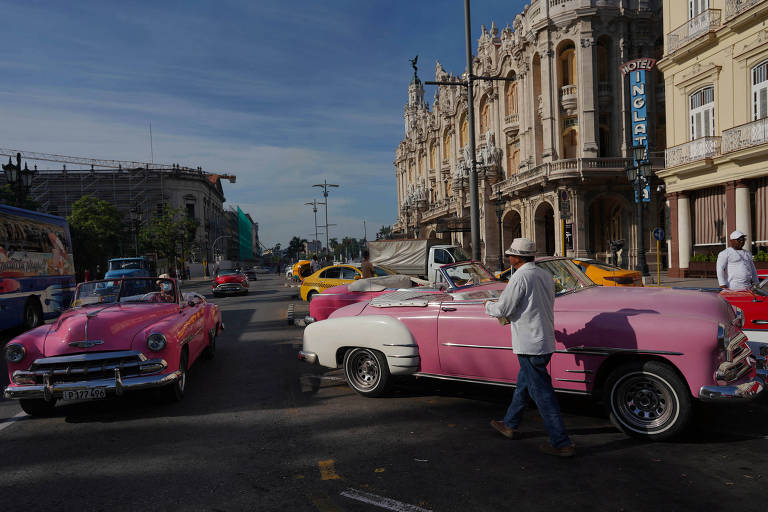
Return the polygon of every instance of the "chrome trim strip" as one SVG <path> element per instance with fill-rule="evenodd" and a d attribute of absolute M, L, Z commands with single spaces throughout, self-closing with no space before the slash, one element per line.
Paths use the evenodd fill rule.
<path fill-rule="evenodd" d="M 82 341 L 68 342 L 68 346 L 75 348 L 91 348 L 91 347 L 104 344 L 104 340 L 84 340 Z"/>
<path fill-rule="evenodd" d="M 418 347 L 418 345 L 416 344 L 383 344 L 383 346 L 394 347 Z"/>
<path fill-rule="evenodd" d="M 396 358 L 417 358 L 420 356 L 417 354 L 415 355 L 388 355 L 385 357 Z"/>
<path fill-rule="evenodd" d="M 405 368 L 416 368 L 420 366 L 419 364 L 414 364 L 416 365 L 391 365 L 392 367 Z"/>
<path fill-rule="evenodd" d="M 558 353 L 600 355 L 605 355 L 605 356 L 617 353 L 655 354 L 660 355 L 670 355 L 681 356 L 685 354 L 679 352 L 659 350 L 650 350 L 632 349 L 614 348 L 592 347 L 573 347 L 565 350 L 557 350 L 554 352 Z"/>
<path fill-rule="evenodd" d="M 455 377 L 419 372 L 412 375 L 419 377 L 435 378 L 436 379 L 470 383 L 494 385 L 504 387 L 516 387 L 516 384 L 498 381 L 485 380 L 460 377 Z M 582 395 L 588 395 L 590 392 L 584 391 L 558 388 L 554 388 L 555 391 L 564 393 Z"/>
<path fill-rule="evenodd" d="M 587 380 L 569 379 L 555 378 L 555 380 L 565 382 L 584 383 L 591 383 L 591 380 L 585 379 Z"/>
<path fill-rule="evenodd" d="M 195 331 L 197 332 L 191 334 L 184 339 L 179 346 L 183 346 L 182 347 L 188 343 L 202 331 L 202 327 Z"/>
<path fill-rule="evenodd" d="M 570 373 L 578 373 L 591 374 L 594 372 L 591 370 L 565 370 L 565 372 Z"/>
<path fill-rule="evenodd" d="M 56 364 L 65 363 L 90 362 L 111 359 L 137 357 L 143 362 L 147 359 L 141 351 L 116 351 L 112 352 L 105 352 L 77 354 L 62 356 L 58 356 L 36 359 L 31 366 L 38 365 Z"/>
<path fill-rule="evenodd" d="M 459 344 L 447 342 L 448 343 L 442 343 L 443 346 L 459 347 L 474 348 L 494 349 L 507 350 L 513 350 L 513 347 L 490 346 L 477 345 L 463 344 Z"/>

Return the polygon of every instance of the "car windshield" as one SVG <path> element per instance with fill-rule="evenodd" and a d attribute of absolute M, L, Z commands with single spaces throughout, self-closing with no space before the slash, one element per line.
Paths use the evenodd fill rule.
<path fill-rule="evenodd" d="M 589 287 L 596 286 L 581 270 L 576 264 L 569 260 L 561 259 L 538 261 L 537 266 L 547 271 L 553 275 L 555 286 L 555 295 L 562 295 L 575 292 Z"/>
<path fill-rule="evenodd" d="M 621 271 L 625 270 L 620 267 L 605 263 L 594 260 L 579 260 L 581 264 L 585 266 L 590 265 L 602 270 L 610 272 Z"/>
<path fill-rule="evenodd" d="M 171 303 L 176 302 L 176 290 L 174 281 L 170 279 L 148 278 L 136 279 L 104 280 L 81 283 L 78 287 L 73 304 L 74 308 L 95 304 L 122 303 L 134 302 L 145 303 Z"/>
<path fill-rule="evenodd" d="M 130 269 L 142 269 L 142 264 L 141 260 L 113 260 L 109 262 L 109 266 L 108 270 L 112 271 Z"/>
<path fill-rule="evenodd" d="M 456 262 L 465 261 L 471 259 L 458 247 L 453 247 L 445 249 L 450 252 Z"/>
<path fill-rule="evenodd" d="M 475 262 L 462 263 L 450 265 L 446 265 L 440 268 L 441 273 L 449 283 L 450 287 L 455 288 L 463 286 L 474 285 L 494 281 L 493 275 L 484 267 L 480 264 Z"/>
<path fill-rule="evenodd" d="M 768 278 L 764 278 L 760 283 L 760 284 L 755 287 L 755 293 L 762 296 L 768 296 Z"/>

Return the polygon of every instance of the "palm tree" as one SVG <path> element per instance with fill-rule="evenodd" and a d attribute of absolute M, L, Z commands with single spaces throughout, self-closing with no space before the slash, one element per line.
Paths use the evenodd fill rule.
<path fill-rule="evenodd" d="M 295 255 L 298 260 L 300 253 L 305 252 L 305 245 L 308 241 L 297 236 L 293 236 L 288 245 L 287 252 L 288 256 L 292 258 Z"/>

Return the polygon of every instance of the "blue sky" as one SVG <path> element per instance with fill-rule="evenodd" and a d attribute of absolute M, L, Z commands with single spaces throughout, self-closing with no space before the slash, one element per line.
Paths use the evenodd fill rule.
<path fill-rule="evenodd" d="M 223 183 L 228 204 L 239 206 L 259 222 L 262 242 L 286 244 L 293 234 L 308 238 L 315 231 L 312 210 L 303 203 L 323 198 L 311 185 L 325 180 L 342 185 L 331 192 L 329 207 L 330 237 L 363 236 L 363 218 L 367 221 L 369 238 L 383 225 L 396 221 L 396 194 L 393 162 L 397 145 L 403 137 L 403 108 L 412 71 L 408 59 L 418 54 L 421 79 L 433 79 L 436 58 L 448 72 L 461 73 L 465 67 L 463 1 L 304 0 L 277 2 L 227 0 L 209 1 L 0 1 L 4 22 L 0 37 L 0 147 L 99 158 L 148 161 L 150 157 L 148 123 L 152 122 L 155 162 L 172 163 L 237 174 L 237 184 Z M 489 27 L 493 18 L 501 29 L 523 8 L 523 1 L 475 0 L 472 4 L 472 40 L 477 41 L 482 23 Z M 428 87 L 425 98 L 431 102 L 434 90 Z"/>

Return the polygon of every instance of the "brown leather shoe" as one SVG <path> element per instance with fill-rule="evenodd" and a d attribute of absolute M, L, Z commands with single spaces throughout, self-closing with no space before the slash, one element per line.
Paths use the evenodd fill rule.
<path fill-rule="evenodd" d="M 556 448 L 547 442 L 546 444 L 539 445 L 539 450 L 543 453 L 559 457 L 573 457 L 575 454 L 575 446 L 574 442 L 569 445 L 560 448 Z"/>
<path fill-rule="evenodd" d="M 519 430 L 510 428 L 505 425 L 503 421 L 493 420 L 490 423 L 492 427 L 504 436 L 510 439 L 520 439 L 520 434 Z"/>

